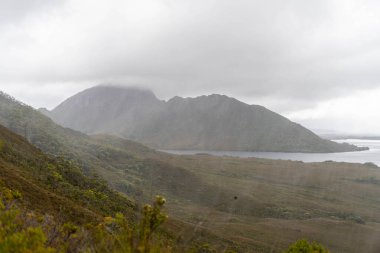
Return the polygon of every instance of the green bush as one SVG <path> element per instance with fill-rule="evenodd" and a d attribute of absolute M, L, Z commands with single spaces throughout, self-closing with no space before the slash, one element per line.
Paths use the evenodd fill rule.
<path fill-rule="evenodd" d="M 48 217 L 42 217 L 22 209 L 17 206 L 17 200 L 21 198 L 21 194 L 6 187 L 0 187 L 0 253 L 42 253 L 65 252 L 89 252 L 140 253 L 172 252 L 172 248 L 161 238 L 155 233 L 157 229 L 168 217 L 162 210 L 166 200 L 161 196 L 157 196 L 153 204 L 144 206 L 140 221 L 134 224 L 130 224 L 123 214 L 118 213 L 113 217 L 105 217 L 101 223 L 97 224 L 88 224 L 84 226 L 79 226 L 70 222 L 60 224 L 52 220 Z"/>
<path fill-rule="evenodd" d="M 37 226 L 35 227 L 27 225 L 21 211 L 14 204 L 17 199 L 21 198 L 20 193 L 3 187 L 1 190 L 0 207 L 0 253 L 50 253 L 55 252 L 55 250 L 46 246 L 47 239 L 41 227 Z"/>
<path fill-rule="evenodd" d="M 319 244 L 315 242 L 310 243 L 306 240 L 299 240 L 290 246 L 288 250 L 284 251 L 284 253 L 329 253 L 329 251 L 320 244 Z"/>

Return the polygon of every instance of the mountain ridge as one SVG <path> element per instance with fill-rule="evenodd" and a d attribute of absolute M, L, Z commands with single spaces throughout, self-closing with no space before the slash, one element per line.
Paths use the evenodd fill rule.
<path fill-rule="evenodd" d="M 66 100 L 49 112 L 43 112 L 59 124 L 87 134 L 110 134 L 136 141 L 157 149 L 200 150 L 245 151 L 296 152 L 319 152 L 317 153 L 356 151 L 364 149 L 347 144 L 340 144 L 327 140 L 322 139 L 311 131 L 260 105 L 249 105 L 229 96 L 216 94 L 199 96 L 194 98 L 184 98 L 176 96 L 166 101 L 159 100 L 151 91 L 135 88 L 128 88 L 116 86 L 95 86 L 79 93 Z"/>

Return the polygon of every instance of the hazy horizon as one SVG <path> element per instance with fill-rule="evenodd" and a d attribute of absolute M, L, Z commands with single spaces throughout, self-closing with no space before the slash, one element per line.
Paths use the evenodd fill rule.
<path fill-rule="evenodd" d="M 322 136 L 331 136 L 338 135 L 345 136 L 343 135 L 364 136 L 376 136 L 380 135 L 380 132 L 376 133 L 376 132 L 359 132 L 343 130 L 344 131 L 331 128 L 319 128 L 312 125 L 314 124 L 308 124 L 308 122 L 302 122 L 302 120 L 293 119 L 291 113 L 290 115 L 282 114 L 268 107 L 267 108 L 284 116 L 297 123 L 301 124 L 315 133 Z M 60 101 L 58 101 L 50 107 L 38 106 L 33 105 L 26 102 L 17 97 L 12 94 L 8 93 L 7 94 L 13 97 L 21 102 L 26 103 L 36 109 L 43 109 L 52 110 L 63 102 L 67 99 L 85 90 L 98 86 L 106 86 L 128 88 L 134 88 L 143 90 L 154 91 L 147 87 L 141 86 L 140 87 L 135 85 L 129 86 L 124 86 L 120 84 L 97 84 L 99 85 L 90 86 L 73 94 L 71 94 L 64 98 Z M 158 97 L 156 93 L 154 93 L 159 100 L 167 101 L 176 96 L 187 98 L 193 98 L 201 96 L 206 96 L 215 94 L 222 95 L 237 99 L 242 102 L 248 104 L 253 105 L 257 105 L 266 106 L 262 104 L 253 104 L 227 94 L 219 93 L 215 92 L 215 93 L 202 94 L 190 96 L 185 96 L 175 95 L 172 97 L 164 98 Z M 300 113 L 303 114 L 302 110 Z"/>
<path fill-rule="evenodd" d="M 67 98 L 84 89 L 103 83 L 115 83 L 150 88 L 160 99 L 168 99 L 174 96 L 191 97 L 216 93 L 228 95 L 249 104 L 259 104 L 311 129 L 343 133 L 380 135 L 380 117 L 377 112 L 380 105 L 379 44 L 380 3 L 372 1 L 307 1 L 294 0 L 286 3 L 278 0 L 264 1 L 176 1 L 169 0 L 121 1 L 73 1 L 14 1 L 6 0 L 0 2 L 0 55 L 0 89 L 35 108 L 44 107 L 51 109 Z"/>

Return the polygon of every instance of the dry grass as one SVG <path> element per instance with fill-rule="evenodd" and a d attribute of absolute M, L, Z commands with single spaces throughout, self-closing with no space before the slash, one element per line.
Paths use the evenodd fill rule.
<path fill-rule="evenodd" d="M 206 155 L 190 156 L 171 156 L 164 157 L 169 164 L 187 169 L 197 175 L 210 185 L 215 186 L 215 195 L 224 190 L 237 195 L 238 199 L 234 200 L 233 196 L 220 206 L 213 206 L 195 205 L 192 201 L 179 201 L 171 205 L 171 209 L 177 217 L 188 221 L 221 237 L 247 247 L 254 252 L 279 252 L 292 242 L 301 238 L 318 241 L 328 246 L 332 252 L 380 252 L 380 243 L 377 239 L 380 235 L 380 183 L 380 169 L 368 166 L 356 164 L 326 162 L 322 163 L 306 163 L 248 158 L 215 157 Z M 253 211 L 264 207 L 264 213 Z"/>

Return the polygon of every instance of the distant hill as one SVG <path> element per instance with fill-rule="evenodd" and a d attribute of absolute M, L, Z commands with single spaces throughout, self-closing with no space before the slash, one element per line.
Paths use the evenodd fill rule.
<path fill-rule="evenodd" d="M 319 134 L 320 137 L 330 140 L 340 140 L 353 139 L 372 140 L 380 140 L 380 136 L 376 135 L 369 135 L 351 134 Z"/>
<path fill-rule="evenodd" d="M 364 149 L 346 144 L 339 144 L 321 138 L 307 129 L 259 105 L 248 105 L 233 98 L 222 95 L 213 95 L 190 98 L 175 97 L 166 102 L 160 100 L 150 91 L 133 88 L 127 88 L 107 86 L 97 86 L 81 92 L 69 98 L 50 112 L 46 110 L 41 111 L 59 124 L 88 134 L 111 134 L 139 142 L 158 149 L 250 151 L 297 152 L 336 152 L 355 151 Z"/>

